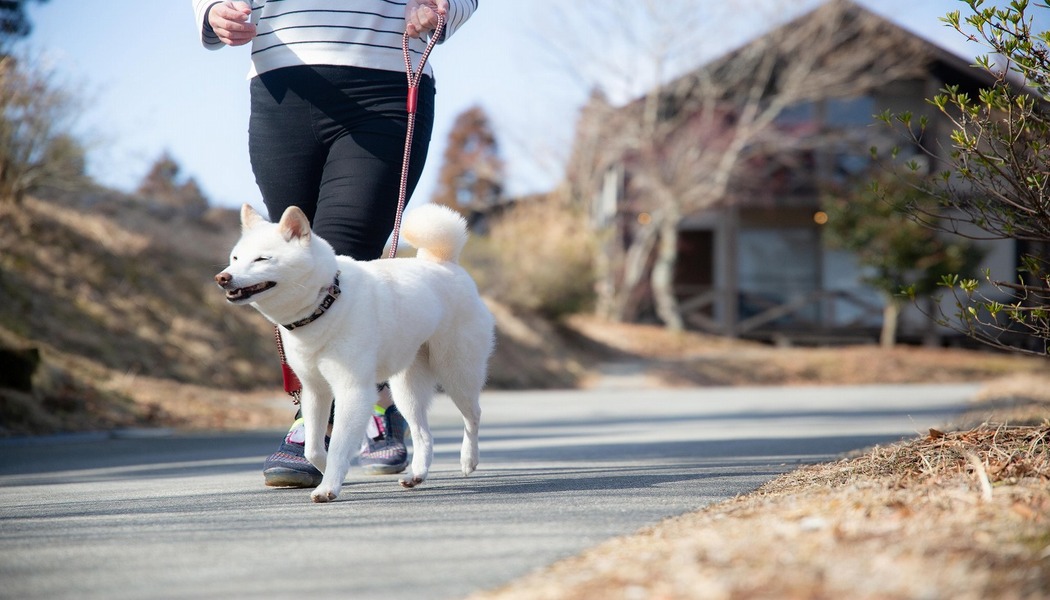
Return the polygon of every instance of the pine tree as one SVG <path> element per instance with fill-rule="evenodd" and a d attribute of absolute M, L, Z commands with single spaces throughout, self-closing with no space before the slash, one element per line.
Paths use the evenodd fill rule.
<path fill-rule="evenodd" d="M 155 162 L 136 190 L 136 194 L 155 206 L 173 208 L 187 216 L 198 217 L 206 211 L 209 203 L 192 177 L 182 182 L 178 181 L 181 168 L 171 155 L 164 151 Z"/>
<path fill-rule="evenodd" d="M 10 50 L 10 46 L 16 41 L 29 35 L 31 31 L 32 26 L 25 12 L 30 0 L 6 0 L 0 2 L 0 56 L 6 55 Z M 42 3 L 47 0 L 35 0 Z"/>

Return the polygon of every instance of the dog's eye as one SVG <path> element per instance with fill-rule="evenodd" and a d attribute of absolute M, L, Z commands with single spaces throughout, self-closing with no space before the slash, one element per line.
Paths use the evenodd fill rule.
<path fill-rule="evenodd" d="M 240 259 L 236 256 L 231 256 L 231 264 L 232 262 L 236 262 Z"/>
<path fill-rule="evenodd" d="M 267 261 L 271 259 L 271 257 L 267 256 L 261 256 L 256 258 L 255 258 L 253 262 Z"/>

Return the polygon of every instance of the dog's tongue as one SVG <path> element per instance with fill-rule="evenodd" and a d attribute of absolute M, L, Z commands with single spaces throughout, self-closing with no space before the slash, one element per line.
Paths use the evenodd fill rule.
<path fill-rule="evenodd" d="M 251 286 L 226 291 L 226 297 L 228 301 L 236 301 L 249 298 L 255 294 L 269 289 L 276 286 L 276 283 L 267 281 Z"/>

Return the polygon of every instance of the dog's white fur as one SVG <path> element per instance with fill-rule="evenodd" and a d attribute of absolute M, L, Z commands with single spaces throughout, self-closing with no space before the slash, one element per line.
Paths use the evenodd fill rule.
<path fill-rule="evenodd" d="M 450 396 L 464 417 L 464 434 L 460 459 L 463 475 L 469 475 L 478 465 L 479 398 L 494 340 L 494 319 L 480 298 L 473 280 L 456 261 L 467 239 L 466 222 L 453 210 L 435 205 L 424 205 L 406 214 L 403 237 L 418 249 L 417 257 L 360 262 L 336 254 L 328 243 L 312 232 L 305 214 L 295 206 L 288 209 L 277 224 L 269 223 L 247 203 L 241 208 L 242 236 L 231 252 L 230 265 L 215 278 L 232 303 L 249 303 L 277 325 L 293 323 L 314 313 L 339 271 L 341 295 L 318 320 L 290 331 L 281 327 L 287 360 L 303 384 L 301 405 L 305 426 L 305 455 L 324 474 L 321 484 L 310 494 L 315 503 L 336 499 L 353 458 L 358 454 L 377 395 L 375 383 L 389 380 L 394 401 L 409 424 L 413 445 L 411 476 L 400 482 L 408 488 L 425 480 L 433 458 L 433 442 L 426 415 L 437 383 Z M 324 441 L 334 396 L 335 408 L 330 447 L 326 455 Z M 244 297 L 244 290 L 269 281 L 275 285 Z"/>

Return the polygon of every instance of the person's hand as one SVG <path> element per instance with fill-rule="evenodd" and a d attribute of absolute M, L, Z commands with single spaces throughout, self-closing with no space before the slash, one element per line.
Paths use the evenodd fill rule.
<path fill-rule="evenodd" d="M 241 1 L 226 0 L 212 5 L 209 9 L 207 16 L 207 23 L 222 42 L 230 46 L 240 46 L 249 42 L 256 36 L 256 26 L 250 22 L 251 7 L 248 3 Z"/>
<path fill-rule="evenodd" d="M 419 38 L 426 32 L 434 30 L 438 25 L 437 15 L 447 16 L 448 6 L 448 0 L 408 0 L 406 7 L 406 31 L 410 37 Z"/>

